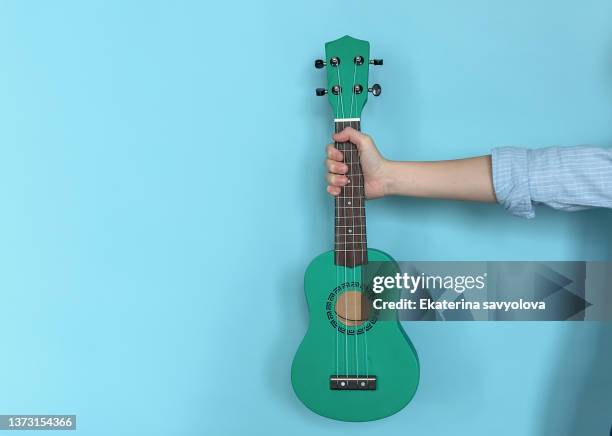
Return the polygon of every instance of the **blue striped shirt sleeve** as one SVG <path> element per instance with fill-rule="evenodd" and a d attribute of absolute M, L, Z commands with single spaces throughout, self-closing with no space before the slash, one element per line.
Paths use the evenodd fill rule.
<path fill-rule="evenodd" d="M 500 147 L 492 149 L 492 160 L 493 182 L 497 200 L 511 214 L 526 218 L 533 218 L 535 214 L 534 205 L 544 204 L 559 210 L 574 211 L 594 207 L 603 207 L 612 208 L 612 149 L 601 148 L 592 146 L 575 146 L 571 147 L 550 147 L 539 149 L 530 149 L 515 147 Z"/>

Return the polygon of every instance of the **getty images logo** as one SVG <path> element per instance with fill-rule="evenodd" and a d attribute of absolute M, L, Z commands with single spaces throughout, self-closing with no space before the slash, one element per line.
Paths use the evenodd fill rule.
<path fill-rule="evenodd" d="M 463 275 L 455 276 L 447 275 L 443 276 L 439 275 L 427 275 L 423 273 L 416 275 L 411 275 L 407 273 L 397 273 L 393 276 L 374 276 L 372 289 L 374 293 L 380 293 L 387 289 L 403 289 L 409 291 L 412 295 L 419 289 L 439 289 L 452 290 L 458 293 L 462 293 L 468 290 L 485 288 L 487 273 L 480 275 Z"/>

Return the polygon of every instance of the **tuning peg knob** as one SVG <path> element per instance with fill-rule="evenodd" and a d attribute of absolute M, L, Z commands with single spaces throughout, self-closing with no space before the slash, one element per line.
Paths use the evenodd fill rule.
<path fill-rule="evenodd" d="M 368 62 L 372 65 L 378 66 L 382 66 L 383 64 L 383 59 L 372 59 Z"/>
<path fill-rule="evenodd" d="M 320 69 L 326 66 L 326 62 L 321 59 L 316 59 L 314 63 L 315 68 Z"/>
<path fill-rule="evenodd" d="M 372 93 L 372 95 L 376 97 L 380 95 L 382 91 L 382 89 L 380 85 L 379 84 L 375 84 L 371 86 L 373 87 L 368 88 L 368 91 Z"/>
<path fill-rule="evenodd" d="M 316 88 L 316 95 L 319 96 L 325 96 L 327 94 L 327 90 L 324 88 Z"/>

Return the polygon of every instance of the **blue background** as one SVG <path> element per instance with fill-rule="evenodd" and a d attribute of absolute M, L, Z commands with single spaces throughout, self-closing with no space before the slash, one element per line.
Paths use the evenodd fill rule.
<path fill-rule="evenodd" d="M 448 159 L 488 153 L 496 145 L 546 146 L 582 144 L 612 145 L 612 4 L 607 0 L 577 2 L 468 0 L 460 2 L 332 1 L 276 2 L 112 1 L 3 2 L 0 6 L 0 343 L 0 413 L 77 413 L 80 435 L 228 434 L 359 435 L 388 432 L 418 435 L 604 435 L 612 422 L 611 329 L 595 323 L 418 323 L 405 326 L 419 353 L 423 370 L 420 390 L 412 403 L 399 414 L 379 422 L 356 424 L 334 422 L 312 414 L 293 396 L 289 381 L 290 362 L 307 324 L 301 277 L 310 259 L 330 247 L 332 203 L 324 191 L 323 151 L 331 130 L 331 112 L 325 100 L 314 97 L 314 87 L 324 85 L 324 74 L 311 68 L 326 42 L 348 33 L 372 42 L 372 56 L 385 58 L 385 67 L 371 69 L 371 80 L 383 85 L 383 95 L 366 106 L 362 127 L 374 136 L 385 156 L 395 159 Z M 383 199 L 369 204 L 369 243 L 402 260 L 540 260 L 611 259 L 610 211 L 591 211 L 569 214 L 541 209 L 534 221 L 509 217 L 500 206 L 406 199 Z"/>

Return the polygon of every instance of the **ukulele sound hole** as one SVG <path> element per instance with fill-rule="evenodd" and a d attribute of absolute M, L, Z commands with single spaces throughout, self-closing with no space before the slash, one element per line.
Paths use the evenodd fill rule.
<path fill-rule="evenodd" d="M 346 291 L 337 298 L 334 309 L 338 320 L 347 326 L 359 326 L 369 319 L 369 303 L 367 298 L 362 292 L 356 291 Z"/>

